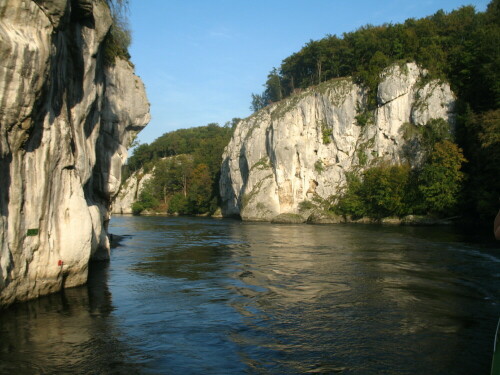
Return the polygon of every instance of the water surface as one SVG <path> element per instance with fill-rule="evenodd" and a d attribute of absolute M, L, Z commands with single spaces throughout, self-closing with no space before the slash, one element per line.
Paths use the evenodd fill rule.
<path fill-rule="evenodd" d="M 80 374 L 217 374 L 226 373 L 295 374 L 310 373 L 371 374 L 489 374 L 493 337 L 500 310 L 500 248 L 495 244 L 450 228 L 394 227 L 367 225 L 282 225 L 196 218 L 136 217 L 113 217 L 109 231 L 125 237 L 113 251 L 111 262 L 93 264 L 88 285 L 27 303 L 18 304 L 0 312 L 0 373 L 33 374 L 75 373 Z"/>

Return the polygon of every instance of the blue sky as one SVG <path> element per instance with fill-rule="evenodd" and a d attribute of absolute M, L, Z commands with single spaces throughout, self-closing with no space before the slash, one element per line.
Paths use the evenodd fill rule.
<path fill-rule="evenodd" d="M 236 116 L 243 118 L 249 115 L 251 93 L 261 93 L 268 73 L 274 67 L 279 67 L 283 59 L 297 51 L 311 39 L 316 40 L 328 34 L 340 35 L 367 24 L 398 23 L 410 18 L 421 18 L 442 9 L 448 12 L 464 5 L 474 5 L 478 11 L 484 11 L 490 0 L 388 0 L 382 1 L 356 0 L 149 0 L 130 0 L 130 24 L 133 34 L 133 40 L 130 52 L 138 74 L 145 84 L 151 107 L 152 121 L 139 135 L 141 143 L 149 143 L 166 132 L 216 122 L 222 125 Z"/>

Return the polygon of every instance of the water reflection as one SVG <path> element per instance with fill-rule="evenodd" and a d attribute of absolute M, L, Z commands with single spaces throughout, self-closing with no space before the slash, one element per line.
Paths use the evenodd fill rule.
<path fill-rule="evenodd" d="M 491 353 L 487 349 L 492 340 L 500 305 L 500 258 L 491 244 L 464 240 L 463 234 L 450 229 L 414 228 L 339 225 L 335 226 L 277 225 L 197 218 L 119 217 L 111 222 L 113 233 L 129 236 L 113 251 L 110 267 L 98 268 L 88 287 L 69 290 L 63 295 L 15 306 L 0 315 L 0 373 L 15 369 L 19 373 L 75 371 L 79 373 L 244 373 L 443 374 L 488 373 Z"/>
<path fill-rule="evenodd" d="M 91 268 L 88 286 L 68 289 L 61 293 L 51 295 L 31 302 L 14 305 L 0 314 L 0 374 L 34 374 L 75 373 L 83 374 L 98 373 L 135 373 L 137 369 L 130 365 L 128 348 L 120 341 L 120 332 L 115 328 L 112 316 L 113 306 L 107 284 L 108 265 L 104 263 L 96 263 Z"/>

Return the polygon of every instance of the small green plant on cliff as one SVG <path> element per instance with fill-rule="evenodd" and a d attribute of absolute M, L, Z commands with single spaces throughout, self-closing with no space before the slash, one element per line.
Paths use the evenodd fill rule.
<path fill-rule="evenodd" d="M 317 160 L 314 165 L 315 171 L 319 174 L 320 174 L 325 170 L 323 162 L 321 160 Z"/>
<path fill-rule="evenodd" d="M 126 14 L 128 7 L 128 1 L 124 0 L 106 0 L 107 3 L 112 13 L 113 21 L 109 31 L 103 43 L 103 51 L 104 61 L 107 66 L 111 66 L 115 64 L 115 59 L 120 58 L 129 61 L 130 59 L 130 55 L 128 49 L 131 43 L 131 31 L 128 24 L 128 20 Z"/>
<path fill-rule="evenodd" d="M 264 156 L 256 163 L 251 167 L 251 170 L 257 169 L 258 170 L 262 170 L 267 169 L 271 167 L 269 157 L 265 156 Z"/>
<path fill-rule="evenodd" d="M 374 119 L 373 112 L 370 111 L 366 109 L 355 116 L 356 122 L 358 126 L 364 126 L 368 124 L 372 124 L 374 123 Z"/>
<path fill-rule="evenodd" d="M 322 140 L 323 144 L 327 145 L 327 144 L 331 143 L 331 138 L 333 134 L 332 129 L 325 123 L 327 122 L 322 122 L 321 124 L 322 136 Z"/>
<path fill-rule="evenodd" d="M 368 157 L 366 153 L 365 149 L 361 148 L 356 151 L 356 154 L 358 158 L 359 164 L 360 166 L 364 166 L 366 165 L 368 161 Z"/>

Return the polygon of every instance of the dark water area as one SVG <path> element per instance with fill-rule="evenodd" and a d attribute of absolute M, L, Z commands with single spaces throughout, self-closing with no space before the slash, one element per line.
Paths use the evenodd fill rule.
<path fill-rule="evenodd" d="M 495 329 L 500 313 L 500 247 L 492 240 L 451 228 L 435 227 L 394 227 L 370 225 L 279 225 L 199 218 L 133 217 L 120 216 L 112 218 L 110 232 L 124 237 L 113 251 L 111 262 L 92 264 L 88 285 L 26 303 L 18 304 L 0 312 L 0 374 L 270 374 L 489 374 Z"/>

